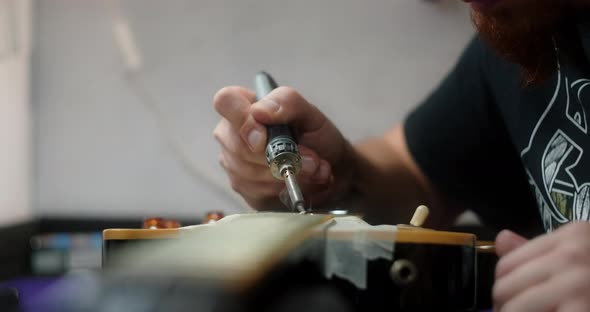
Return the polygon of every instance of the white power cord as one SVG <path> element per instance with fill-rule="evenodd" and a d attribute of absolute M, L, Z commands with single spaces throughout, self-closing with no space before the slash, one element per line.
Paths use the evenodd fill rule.
<path fill-rule="evenodd" d="M 134 38 L 133 33 L 126 19 L 122 16 L 118 0 L 108 0 L 105 1 L 112 20 L 113 33 L 116 45 L 121 53 L 122 58 L 125 69 L 124 78 L 130 89 L 144 107 L 151 112 L 156 119 L 157 124 L 166 142 L 170 149 L 193 179 L 206 182 L 208 186 L 223 199 L 230 198 L 232 206 L 236 204 L 248 210 L 252 210 L 238 194 L 231 189 L 226 181 L 219 181 L 216 174 L 207 166 L 203 166 L 189 155 L 187 145 L 176 134 L 177 132 L 170 121 L 170 119 L 147 89 L 139 82 L 139 76 L 143 67 L 143 58 Z"/>

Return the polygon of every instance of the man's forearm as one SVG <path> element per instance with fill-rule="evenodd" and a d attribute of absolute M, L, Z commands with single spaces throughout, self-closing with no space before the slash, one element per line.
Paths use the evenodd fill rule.
<path fill-rule="evenodd" d="M 352 160 L 354 171 L 352 182 L 354 189 L 360 193 L 366 199 L 366 208 L 364 212 L 367 220 L 372 223 L 408 223 L 416 207 L 421 204 L 427 204 L 431 209 L 431 214 L 425 226 L 440 228 L 445 228 L 450 226 L 460 211 L 445 204 L 441 197 L 430 185 L 429 181 L 414 161 L 406 145 L 402 126 L 399 125 L 382 137 L 370 139 L 353 145 Z"/>

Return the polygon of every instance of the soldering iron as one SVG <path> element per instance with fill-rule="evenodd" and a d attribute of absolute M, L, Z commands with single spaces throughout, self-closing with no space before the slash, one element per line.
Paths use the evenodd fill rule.
<path fill-rule="evenodd" d="M 266 125 L 267 132 L 266 159 L 272 174 L 275 178 L 285 181 L 286 187 L 289 195 L 291 208 L 302 213 L 306 213 L 305 202 L 300 188 L 296 179 L 296 175 L 301 171 L 301 158 L 297 147 L 297 143 L 293 134 L 288 125 Z M 278 86 L 274 79 L 266 72 L 261 72 L 255 76 L 255 87 L 257 99 L 260 100 Z"/>

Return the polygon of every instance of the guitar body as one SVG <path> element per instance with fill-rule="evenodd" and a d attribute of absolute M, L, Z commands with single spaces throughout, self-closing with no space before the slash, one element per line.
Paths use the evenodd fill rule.
<path fill-rule="evenodd" d="M 325 215 L 305 216 L 290 214 L 260 213 L 227 217 L 217 224 L 177 229 L 153 230 L 108 230 L 104 231 L 103 264 L 108 273 L 110 285 L 116 285 L 123 279 L 129 287 L 130 280 L 140 280 L 134 287 L 147 288 L 173 284 L 186 295 L 185 299 L 199 306 L 205 303 L 214 311 L 286 311 L 319 308 L 347 311 L 476 311 L 476 290 L 484 288 L 491 289 L 491 285 L 476 287 L 478 276 L 476 239 L 473 234 L 435 231 L 407 226 L 371 226 L 357 219 L 335 219 Z M 489 298 L 478 298 L 479 303 L 489 304 Z M 486 271 L 493 272 L 493 266 Z"/>
<path fill-rule="evenodd" d="M 437 311 L 473 311 L 475 307 L 475 285 L 476 281 L 475 252 L 473 248 L 462 246 L 448 246 L 433 244 L 400 243 L 396 245 L 394 260 L 390 261 L 382 259 L 370 261 L 368 265 L 368 275 L 367 288 L 363 290 L 348 287 L 350 292 L 356 299 L 356 304 L 362 311 Z M 406 274 L 416 274 L 412 281 L 400 282 L 392 279 L 391 268 L 396 261 L 409 262 L 415 269 L 416 273 L 403 273 L 404 268 L 400 273 L 402 277 Z M 341 289 L 351 285 L 341 281 Z"/>

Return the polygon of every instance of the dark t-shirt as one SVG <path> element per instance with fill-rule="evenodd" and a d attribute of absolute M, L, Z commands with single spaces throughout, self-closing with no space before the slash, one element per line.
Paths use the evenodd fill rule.
<path fill-rule="evenodd" d="M 586 65 L 587 60 L 574 66 L 555 56 L 558 69 L 554 75 L 538 86 L 526 87 L 522 84 L 518 67 L 500 58 L 479 39 L 474 38 L 451 73 L 423 104 L 410 114 L 405 122 L 406 139 L 412 155 L 436 188 L 440 190 L 450 202 L 475 211 L 487 225 L 497 228 L 510 228 L 530 235 L 552 230 L 572 220 L 590 220 L 590 156 L 583 152 L 590 153 L 590 136 L 588 132 L 590 113 L 590 71 Z M 583 24 L 578 29 L 582 52 L 590 56 L 590 33 Z"/>

